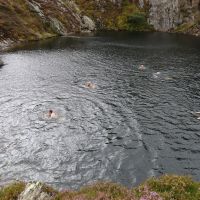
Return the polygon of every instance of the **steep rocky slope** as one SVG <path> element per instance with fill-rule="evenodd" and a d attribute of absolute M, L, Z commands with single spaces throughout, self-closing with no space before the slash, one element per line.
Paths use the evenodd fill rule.
<path fill-rule="evenodd" d="M 149 23 L 153 25 L 156 30 L 163 31 L 177 31 L 186 33 L 190 33 L 196 35 L 200 35 L 200 0 L 140 0 L 139 4 L 142 8 L 145 3 L 148 3 L 149 7 Z"/>
<path fill-rule="evenodd" d="M 41 39 L 58 35 L 65 35 L 73 32 L 90 31 L 95 30 L 95 25 L 98 29 L 117 30 L 140 31 L 146 31 L 153 30 L 189 33 L 195 35 L 200 35 L 200 0 L 100 0 L 20 0 L 0 0 L 0 48 L 8 45 L 13 42 Z"/>
<path fill-rule="evenodd" d="M 148 14 L 147 11 L 146 4 L 142 5 L 144 6 L 139 6 L 137 2 L 136 1 L 120 0 L 100 0 L 102 1 L 96 0 L 75 0 L 76 3 L 84 14 L 89 16 L 94 20 L 96 24 L 98 29 L 117 30 L 139 31 L 147 31 L 152 30 L 153 27 L 147 23 Z"/>
<path fill-rule="evenodd" d="M 63 35 L 68 34 L 72 32 L 79 32 L 85 30 L 92 30 L 95 28 L 93 22 L 88 17 L 81 15 L 79 9 L 73 1 L 65 0 L 5 0 L 0 0 L 0 41 L 2 47 L 7 45 L 12 42 L 28 40 L 34 40 L 41 39 L 57 35 Z"/>
<path fill-rule="evenodd" d="M 99 27 L 109 29 L 138 30 L 142 31 L 147 30 L 151 30 L 151 26 L 145 25 L 145 19 L 156 31 L 163 31 L 178 32 L 187 33 L 199 36 L 200 34 L 200 0 L 128 0 L 113 0 L 107 1 L 89 0 L 91 1 L 83 0 L 76 0 L 76 2 L 82 10 L 85 13 L 95 20 Z M 142 26 L 138 27 L 138 23 L 143 23 Z"/>

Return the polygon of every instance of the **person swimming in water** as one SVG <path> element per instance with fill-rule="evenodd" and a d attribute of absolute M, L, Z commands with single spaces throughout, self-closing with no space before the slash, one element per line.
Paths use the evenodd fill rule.
<path fill-rule="evenodd" d="M 190 112 L 195 116 L 196 116 L 199 121 L 200 119 L 200 112 Z"/>
<path fill-rule="evenodd" d="M 94 84 L 89 81 L 85 83 L 84 87 L 92 89 L 95 89 L 96 85 L 95 87 L 95 84 Z"/>
<path fill-rule="evenodd" d="M 48 118 L 56 118 L 56 114 L 57 113 L 53 112 L 53 110 L 49 110 L 48 112 L 48 116 L 47 114 Z"/>
<path fill-rule="evenodd" d="M 145 70 L 147 68 L 143 65 L 140 65 L 138 69 L 141 70 Z"/>
<path fill-rule="evenodd" d="M 157 73 L 153 73 L 153 78 L 155 78 L 156 79 L 157 77 L 158 79 L 161 74 L 161 72 L 155 72 Z"/>

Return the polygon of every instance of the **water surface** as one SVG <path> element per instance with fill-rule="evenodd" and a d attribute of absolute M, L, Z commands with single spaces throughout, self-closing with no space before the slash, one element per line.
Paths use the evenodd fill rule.
<path fill-rule="evenodd" d="M 28 44 L 13 51 L 2 55 L 2 59 L 7 65 L 0 69 L 0 179 L 2 183 L 13 179 L 28 180 L 39 180 L 61 188 L 76 188 L 91 182 L 101 180 L 109 180 L 130 186 L 140 183 L 150 176 L 157 176 L 167 173 L 186 175 L 192 175 L 196 180 L 200 180 L 200 121 L 190 113 L 194 111 L 200 111 L 200 86 L 200 39 L 188 36 L 164 34 L 160 33 L 138 33 L 134 34 L 122 33 L 99 33 L 94 36 L 61 38 Z M 59 116 L 55 119 L 49 119 L 44 115 L 52 108 Z M 97 85 L 95 89 L 89 89 L 82 86 L 88 81 L 90 81 Z M 145 66 L 145 70 L 138 69 L 141 64 Z"/>

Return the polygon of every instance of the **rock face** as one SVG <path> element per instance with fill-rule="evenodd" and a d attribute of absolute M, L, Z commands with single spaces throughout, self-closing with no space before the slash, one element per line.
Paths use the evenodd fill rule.
<path fill-rule="evenodd" d="M 82 15 L 77 5 L 71 0 L 16 0 L 12 0 L 6 1 L 0 0 L 0 48 L 4 48 L 8 42 L 9 43 L 27 40 L 37 40 L 46 38 L 51 37 L 57 35 L 66 35 L 70 33 L 81 32 L 82 30 L 86 31 L 92 31 L 95 29 L 95 25 L 93 21 L 89 17 Z"/>
<path fill-rule="evenodd" d="M 199 25 L 200 21 L 200 0 L 140 0 L 140 6 L 143 7 L 147 2 L 149 6 L 149 23 L 153 25 L 156 30 L 163 31 L 169 31 L 174 29 L 181 25 L 186 23 L 193 24 L 197 26 Z"/>
<path fill-rule="evenodd" d="M 31 183 L 27 184 L 26 188 L 25 189 L 20 195 L 18 199 L 19 200 L 50 200 L 52 199 L 51 196 L 50 196 L 46 193 L 42 191 L 42 185 L 43 187 L 42 183 L 38 182 L 36 183 Z"/>
<path fill-rule="evenodd" d="M 149 23 L 153 25 L 156 30 L 165 31 L 167 31 L 171 29 L 176 27 L 180 22 L 179 11 L 179 4 L 178 0 L 170 0 L 172 1 L 166 0 L 150 0 L 149 2 L 150 6 L 149 15 Z"/>
<path fill-rule="evenodd" d="M 135 12 L 144 12 L 145 20 L 148 16 L 148 23 L 152 25 L 157 31 L 176 31 L 177 28 L 181 32 L 188 33 L 196 35 L 200 35 L 200 0 L 127 0 L 129 1 L 121 0 L 12 0 L 6 1 L 0 0 L 0 49 L 4 48 L 10 45 L 10 44 L 22 41 L 43 39 L 57 35 L 68 35 L 66 34 L 87 31 L 93 31 L 97 29 L 122 30 L 130 30 L 123 23 L 127 21 L 126 18 L 129 15 L 133 17 L 133 13 Z M 142 11 L 135 7 L 142 7 Z M 127 2 L 129 2 L 129 6 L 127 6 Z M 134 6 L 131 4 L 135 4 L 138 6 Z M 137 18 L 138 15 L 134 16 Z"/>
<path fill-rule="evenodd" d="M 51 1 L 49 0 L 45 3 L 40 0 L 26 0 L 29 6 L 29 9 L 37 15 L 43 23 L 44 25 L 49 26 L 51 30 L 55 33 L 59 35 L 66 35 L 70 32 L 79 32 L 83 30 L 92 31 L 95 29 L 95 25 L 93 21 L 87 16 L 82 16 L 79 9 L 76 4 L 72 1 L 68 0 Z M 48 3 L 48 10 L 46 7 Z"/>
<path fill-rule="evenodd" d="M 85 29 L 87 31 L 94 31 L 96 28 L 96 26 L 93 20 L 90 20 L 92 19 L 87 16 L 83 16 L 82 21 L 83 22 L 82 29 L 83 31 Z"/>

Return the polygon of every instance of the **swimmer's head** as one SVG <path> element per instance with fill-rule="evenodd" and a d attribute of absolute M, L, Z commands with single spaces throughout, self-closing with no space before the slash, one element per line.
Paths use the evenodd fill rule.
<path fill-rule="evenodd" d="M 49 114 L 52 114 L 53 112 L 53 110 L 49 110 Z"/>

